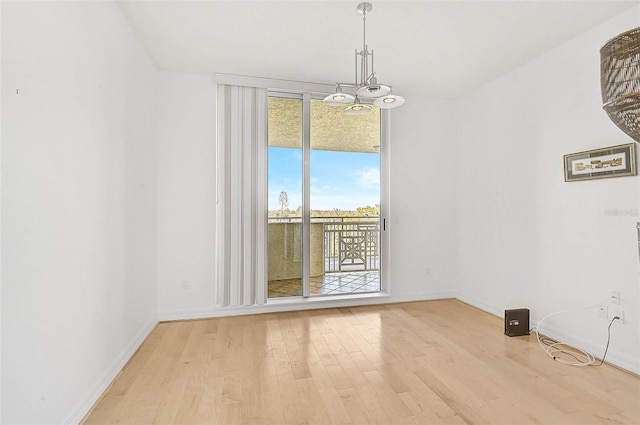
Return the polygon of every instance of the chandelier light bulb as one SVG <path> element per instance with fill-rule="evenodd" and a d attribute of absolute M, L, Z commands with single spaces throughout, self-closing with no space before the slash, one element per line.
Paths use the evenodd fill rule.
<path fill-rule="evenodd" d="M 343 93 L 340 85 L 337 85 L 336 92 L 325 97 L 323 100 L 327 105 L 336 106 L 343 106 L 350 103 L 354 102 L 355 98 L 351 94 Z"/>
<path fill-rule="evenodd" d="M 374 105 L 382 109 L 390 109 L 398 107 L 402 105 L 406 101 L 403 97 L 391 94 L 387 95 L 379 98 L 374 101 Z"/>
<path fill-rule="evenodd" d="M 360 115 L 365 114 L 371 111 L 372 110 L 371 106 L 367 105 L 352 105 L 344 109 L 344 113 L 348 115 Z"/>
<path fill-rule="evenodd" d="M 359 99 L 356 95 L 355 99 L 355 103 L 354 104 L 347 107 L 343 110 L 345 114 L 350 115 L 361 115 L 367 113 L 373 109 L 370 105 L 361 104 Z"/>

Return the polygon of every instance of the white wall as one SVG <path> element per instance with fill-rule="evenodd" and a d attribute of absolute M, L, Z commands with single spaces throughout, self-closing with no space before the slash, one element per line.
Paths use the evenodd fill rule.
<path fill-rule="evenodd" d="M 155 141 L 157 76 L 154 65 L 135 38 L 117 6 L 111 2 L 2 2 L 2 295 L 2 424 L 78 422 L 156 322 L 156 154 Z"/>
<path fill-rule="evenodd" d="M 391 119 L 391 257 L 391 291 L 394 298 L 403 299 L 418 299 L 451 297 L 454 271 L 456 214 L 455 209 L 455 135 L 452 131 L 454 120 L 453 112 L 454 102 L 417 97 L 407 97 L 406 102 L 401 108 L 392 110 Z"/>
<path fill-rule="evenodd" d="M 159 82 L 158 186 L 158 309 L 160 317 L 174 317 L 184 315 L 196 317 L 212 310 L 214 305 L 215 225 L 215 155 L 216 149 L 215 116 L 216 96 L 212 76 L 161 72 Z"/>
<path fill-rule="evenodd" d="M 633 142 L 607 118 L 601 107 L 599 76 L 599 49 L 610 38 L 639 24 L 640 10 L 636 7 L 494 81 L 460 100 L 456 111 L 458 182 L 457 188 L 458 234 L 457 294 L 460 298 L 499 315 L 507 308 L 529 307 L 535 320 L 555 311 L 586 306 L 607 298 L 611 289 L 620 290 L 627 323 L 613 326 L 608 360 L 640 373 L 640 284 L 636 224 L 640 219 L 640 177 L 626 177 L 577 182 L 563 182 L 563 154 Z M 550 319 L 548 332 L 601 355 L 606 341 L 608 320 L 598 318 L 595 308 Z M 624 215 L 611 215 L 616 209 Z"/>

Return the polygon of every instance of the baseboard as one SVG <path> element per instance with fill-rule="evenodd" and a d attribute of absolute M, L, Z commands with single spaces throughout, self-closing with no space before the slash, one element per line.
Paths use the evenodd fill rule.
<path fill-rule="evenodd" d="M 496 316 L 502 318 L 504 317 L 504 310 L 498 309 L 493 306 L 487 304 L 478 300 L 471 298 L 465 296 L 459 293 L 454 293 L 453 297 L 463 302 L 481 310 L 485 312 Z"/>
<path fill-rule="evenodd" d="M 158 318 L 159 322 L 182 320 L 191 320 L 203 318 L 217 317 L 215 308 L 209 308 L 205 309 L 192 309 L 176 310 L 158 311 Z"/>
<path fill-rule="evenodd" d="M 82 400 L 61 423 L 70 425 L 80 424 L 83 419 L 115 379 L 140 346 L 157 324 L 157 320 L 151 320 L 142 328 L 116 360 L 112 363 L 88 392 Z"/>

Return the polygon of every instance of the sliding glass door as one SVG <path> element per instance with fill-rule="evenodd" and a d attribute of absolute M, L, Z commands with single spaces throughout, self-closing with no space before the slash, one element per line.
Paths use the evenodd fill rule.
<path fill-rule="evenodd" d="M 268 131 L 268 297 L 335 295 L 380 291 L 381 285 L 381 184 L 381 114 L 377 107 L 366 115 L 352 116 L 342 114 L 342 108 L 329 106 L 308 94 L 298 95 L 272 93 L 269 98 Z"/>

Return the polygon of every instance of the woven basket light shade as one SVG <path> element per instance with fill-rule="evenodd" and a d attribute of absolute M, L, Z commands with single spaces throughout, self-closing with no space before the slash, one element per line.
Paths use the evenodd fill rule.
<path fill-rule="evenodd" d="M 606 43 L 600 50 L 601 60 L 601 88 L 603 107 L 610 118 L 618 127 L 637 142 L 640 143 L 640 26 L 619 35 Z"/>

